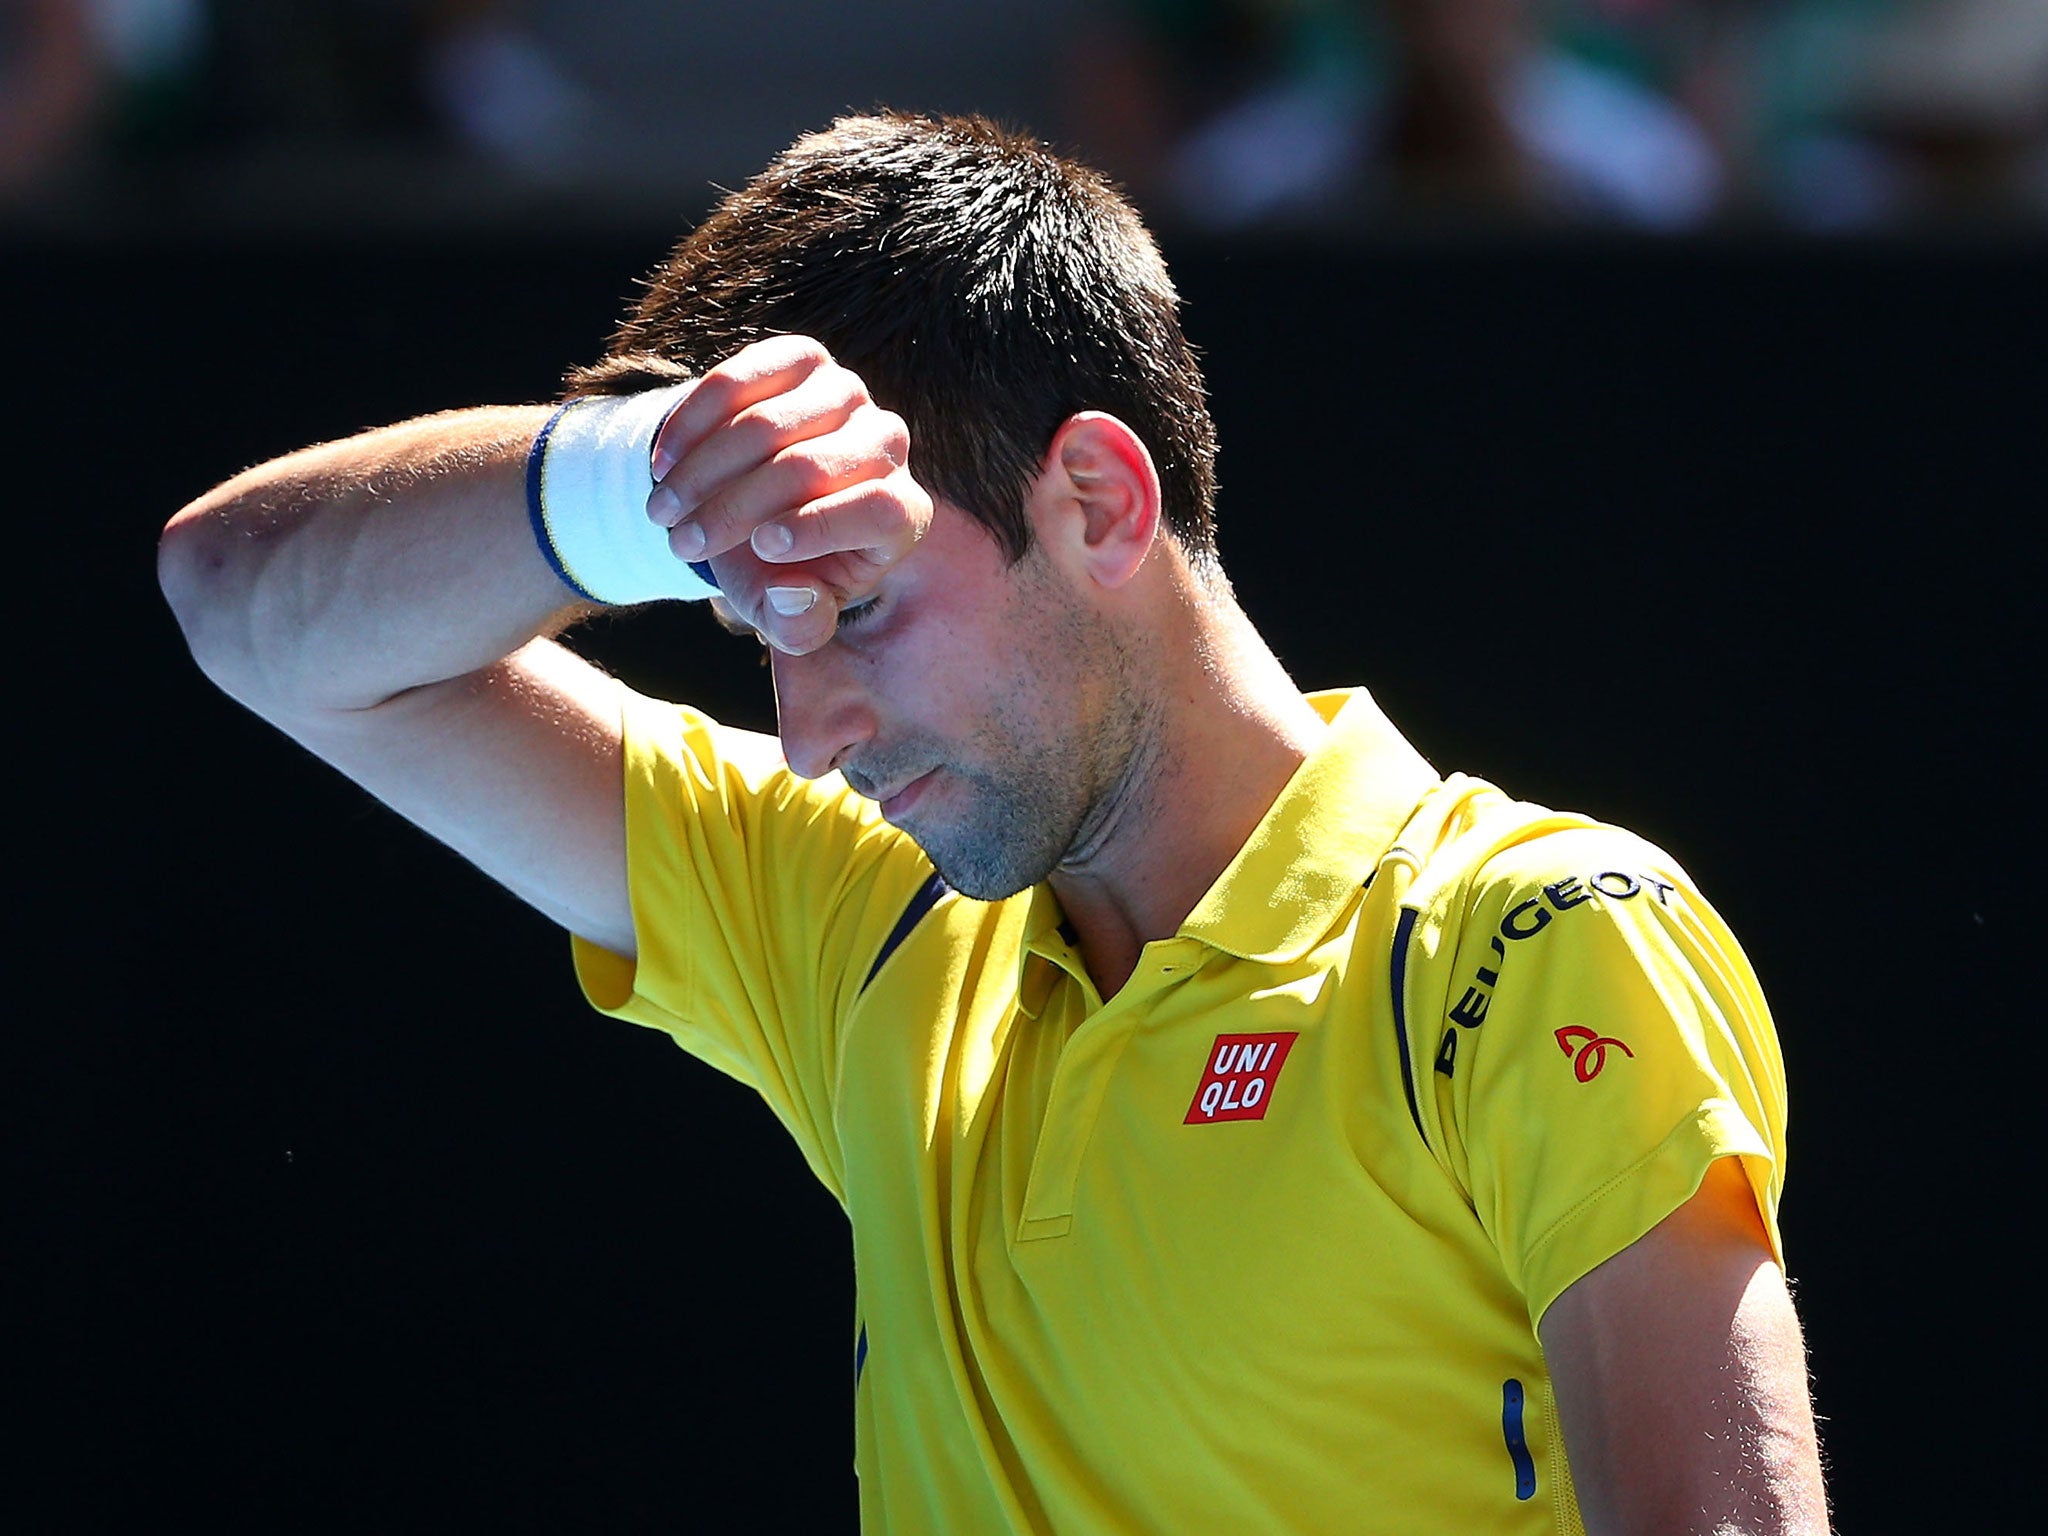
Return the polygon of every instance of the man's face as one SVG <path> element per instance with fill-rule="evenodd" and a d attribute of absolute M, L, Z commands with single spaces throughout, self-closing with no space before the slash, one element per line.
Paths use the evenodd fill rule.
<path fill-rule="evenodd" d="M 1038 547 L 1011 567 L 994 541 L 971 517 L 941 501 L 926 538 L 889 573 L 872 601 L 844 615 L 835 640 L 803 658 L 772 652 L 781 738 L 791 768 L 813 778 L 837 768 L 856 790 L 880 801 L 885 818 L 917 839 L 951 887 L 983 900 L 1010 895 L 1044 878 L 1075 845 L 1130 754 L 1133 719 L 1130 671 L 1109 627 Z"/>

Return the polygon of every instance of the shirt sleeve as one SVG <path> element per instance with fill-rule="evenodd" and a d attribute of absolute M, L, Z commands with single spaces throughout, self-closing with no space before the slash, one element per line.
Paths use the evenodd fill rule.
<path fill-rule="evenodd" d="M 787 769 L 774 738 L 721 726 L 696 711 L 627 693 L 624 716 L 626 847 L 637 959 L 626 959 L 578 937 L 572 945 L 579 980 L 591 1004 L 610 1015 L 665 1031 L 684 1049 L 758 1091 L 791 1133 L 822 1182 L 844 1199 L 833 1115 L 841 1026 L 890 930 L 931 871 L 921 852 L 836 776 L 809 782 Z"/>
<path fill-rule="evenodd" d="M 1433 1080 L 1453 1162 L 1535 1323 L 1563 1289 L 1644 1234 L 1693 1195 L 1713 1160 L 1740 1156 L 1775 1253 L 1783 1263 L 1776 1217 L 1784 1169 L 1785 1083 L 1774 1027 L 1751 967 L 1725 925 L 1666 854 L 1625 832 L 1590 828 L 1546 834 L 1496 853 L 1480 872 L 1462 928 Z"/>

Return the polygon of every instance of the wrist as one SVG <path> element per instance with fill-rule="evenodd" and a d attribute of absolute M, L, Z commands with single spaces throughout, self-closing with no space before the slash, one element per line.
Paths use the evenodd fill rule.
<path fill-rule="evenodd" d="M 634 394 L 578 398 L 563 405 L 536 434 L 527 461 L 527 500 L 530 522 L 540 551 L 559 579 L 585 598 L 609 606 L 706 598 L 718 591 L 707 564 L 682 562 L 669 548 L 668 531 L 647 518 L 646 501 L 655 484 L 651 464 L 654 437 L 691 386 L 680 384 Z"/>

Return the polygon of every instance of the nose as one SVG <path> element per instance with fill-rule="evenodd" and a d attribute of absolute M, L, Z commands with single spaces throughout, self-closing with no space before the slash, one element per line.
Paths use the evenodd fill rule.
<path fill-rule="evenodd" d="M 794 772 L 806 778 L 818 778 L 834 770 L 850 752 L 875 735 L 875 717 L 839 646 L 830 644 L 801 657 L 770 650 L 779 732 L 786 761 Z"/>

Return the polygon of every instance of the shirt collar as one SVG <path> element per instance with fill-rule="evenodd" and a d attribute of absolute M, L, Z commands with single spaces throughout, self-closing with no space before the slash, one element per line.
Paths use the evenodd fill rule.
<path fill-rule="evenodd" d="M 1047 883 L 1042 881 L 1029 890 L 1024 920 L 1024 938 L 1019 987 L 1019 1008 L 1027 1017 L 1039 1019 L 1066 957 L 1070 954 L 1062 929 L 1064 917 L 1059 901 Z"/>
<path fill-rule="evenodd" d="M 1311 703 L 1330 723 L 1330 729 L 1296 771 L 1239 852 L 1181 926 L 1178 932 L 1245 959 L 1278 963 L 1299 958 L 1333 928 L 1380 862 L 1424 796 L 1441 781 L 1438 774 L 1398 731 L 1363 688 L 1308 695 Z"/>

